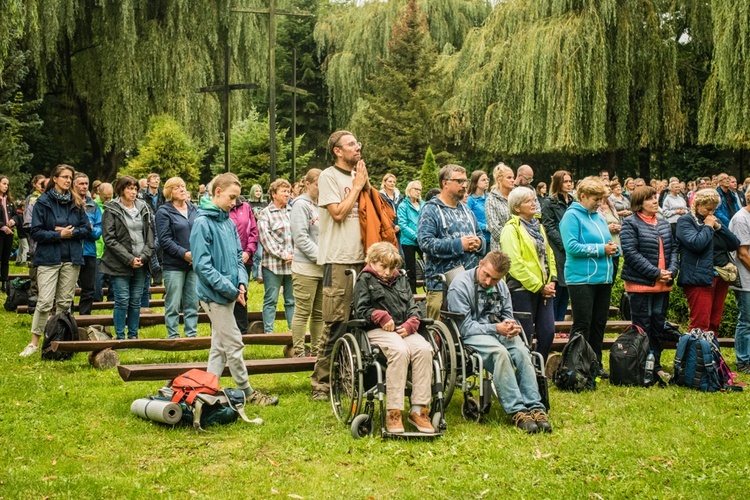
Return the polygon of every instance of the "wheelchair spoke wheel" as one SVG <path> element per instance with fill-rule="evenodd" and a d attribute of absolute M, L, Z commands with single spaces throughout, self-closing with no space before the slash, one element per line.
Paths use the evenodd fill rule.
<path fill-rule="evenodd" d="M 362 363 L 361 352 L 352 334 L 346 334 L 335 343 L 331 358 L 330 382 L 331 392 L 331 402 L 334 413 L 338 420 L 348 425 L 360 410 L 363 390 L 362 385 Z"/>
<path fill-rule="evenodd" d="M 351 430 L 351 434 L 354 439 L 359 439 L 367 436 L 371 434 L 372 430 L 372 420 L 369 414 L 364 413 L 356 416 L 352 421 L 350 429 Z"/>
<path fill-rule="evenodd" d="M 451 400 L 456 385 L 457 375 L 457 368 L 458 362 L 456 353 L 455 342 L 453 336 L 447 327 L 442 322 L 437 322 L 427 327 L 433 340 L 441 359 L 442 365 L 443 396 L 443 405 L 446 409 Z"/>
<path fill-rule="evenodd" d="M 462 415 L 465 420 L 470 421 L 480 422 L 484 414 L 480 410 L 479 405 L 477 401 L 474 397 L 470 396 L 465 396 L 464 402 L 463 402 L 461 410 Z"/>

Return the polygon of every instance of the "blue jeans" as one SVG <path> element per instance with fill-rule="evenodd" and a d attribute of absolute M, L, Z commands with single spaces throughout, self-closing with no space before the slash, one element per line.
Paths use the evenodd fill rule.
<path fill-rule="evenodd" d="M 166 291 L 165 300 L 165 322 L 169 338 L 180 338 L 178 327 L 179 323 L 179 315 L 181 308 L 184 314 L 184 332 L 186 337 L 197 337 L 198 310 L 197 281 L 196 273 L 191 269 L 186 271 L 176 270 L 163 270 L 163 278 Z"/>
<path fill-rule="evenodd" d="M 735 351 L 737 363 L 750 363 L 750 292 L 740 291 L 735 291 L 735 295 L 738 309 L 738 316 L 735 334 Z"/>
<path fill-rule="evenodd" d="M 96 260 L 97 265 L 95 281 L 94 294 L 94 302 L 100 302 L 104 300 L 103 288 L 105 287 L 110 288 L 110 282 L 109 275 L 102 273 L 100 269 L 101 263 L 101 258 Z M 109 299 L 109 297 L 113 297 L 113 293 L 110 291 L 107 295 Z"/>
<path fill-rule="evenodd" d="M 262 277 L 261 272 L 261 262 L 263 250 L 262 246 L 258 242 L 257 251 L 253 254 L 252 263 L 252 279 L 257 279 L 258 277 Z"/>
<path fill-rule="evenodd" d="M 120 340 L 125 339 L 125 328 L 127 319 L 128 337 L 130 339 L 138 338 L 138 330 L 139 326 L 141 297 L 143 292 L 143 284 L 147 274 L 143 268 L 133 269 L 133 274 L 129 276 L 110 276 L 110 281 L 114 296 L 114 303 L 113 318 L 116 338 Z"/>
<path fill-rule="evenodd" d="M 283 284 L 284 292 L 284 309 L 287 322 L 289 329 L 291 330 L 292 321 L 294 310 L 293 284 L 291 275 L 278 275 L 262 266 L 262 275 L 264 283 L 264 298 L 262 314 L 265 334 L 274 332 L 274 324 L 279 293 L 281 287 Z"/>
<path fill-rule="evenodd" d="M 463 339 L 463 343 L 474 348 L 481 356 L 486 370 L 493 373 L 493 381 L 503 409 L 510 415 L 514 414 L 520 411 L 529 411 L 533 409 L 546 410 L 542 403 L 530 354 L 527 348 L 518 336 L 508 339 L 504 337 L 488 335 L 473 335 Z"/>
<path fill-rule="evenodd" d="M 144 279 L 142 287 L 142 293 L 140 301 L 140 307 L 146 308 L 150 308 L 150 302 L 151 296 L 150 287 L 151 277 L 148 272 L 144 271 Z"/>

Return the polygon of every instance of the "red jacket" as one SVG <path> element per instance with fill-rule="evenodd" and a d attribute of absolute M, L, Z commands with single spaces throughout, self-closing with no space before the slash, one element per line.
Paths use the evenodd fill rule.
<path fill-rule="evenodd" d="M 392 243 L 394 246 L 398 246 L 397 240 L 392 221 L 395 219 L 395 213 L 389 204 L 385 202 L 378 191 L 371 188 L 360 192 L 358 210 L 363 244 L 365 253 L 373 243 L 384 241 Z"/>

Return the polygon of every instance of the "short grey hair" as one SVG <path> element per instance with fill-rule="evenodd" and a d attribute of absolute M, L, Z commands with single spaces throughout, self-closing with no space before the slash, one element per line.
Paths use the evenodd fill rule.
<path fill-rule="evenodd" d="M 463 167 L 456 164 L 449 164 L 442 167 L 439 171 L 438 175 L 440 188 L 442 189 L 443 185 L 443 181 L 449 180 L 454 172 L 466 173 L 466 169 Z"/>
<path fill-rule="evenodd" d="M 535 194 L 533 190 L 527 187 L 517 187 L 512 190 L 508 196 L 508 204 L 512 215 L 516 215 L 515 209 L 527 200 L 535 198 Z"/>

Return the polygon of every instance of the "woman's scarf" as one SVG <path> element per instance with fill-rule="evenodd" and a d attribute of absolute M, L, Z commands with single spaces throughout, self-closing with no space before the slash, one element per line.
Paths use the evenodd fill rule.
<path fill-rule="evenodd" d="M 544 236 L 541 232 L 541 228 L 540 219 L 534 217 L 530 222 L 521 217 L 518 217 L 527 231 L 534 241 L 538 257 L 544 269 L 547 269 L 546 243 Z"/>
<path fill-rule="evenodd" d="M 53 198 L 59 203 L 64 204 L 70 203 L 72 200 L 72 195 L 69 189 L 67 192 L 61 193 L 53 188 L 48 191 Z"/>

